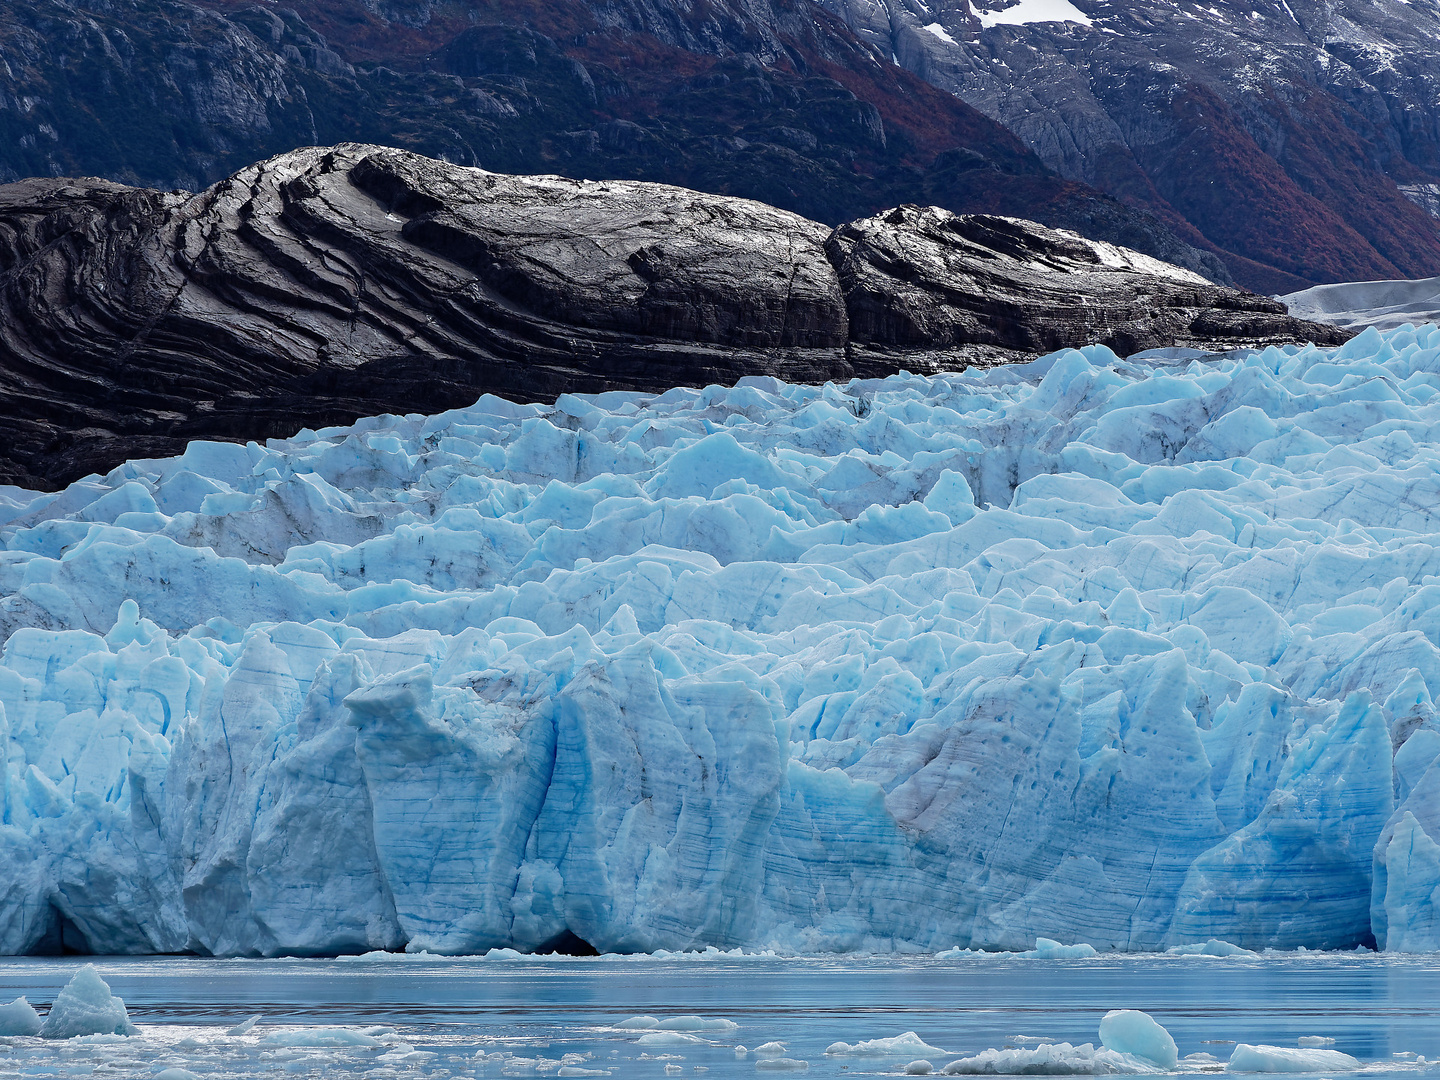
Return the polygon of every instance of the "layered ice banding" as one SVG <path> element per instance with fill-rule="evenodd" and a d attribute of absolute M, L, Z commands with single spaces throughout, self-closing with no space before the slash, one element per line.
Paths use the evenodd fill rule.
<path fill-rule="evenodd" d="M 1440 727 L 1432 704 L 1440 690 L 1440 329 L 1364 333 L 1344 347 L 1123 363 L 1102 348 L 1062 352 L 1025 367 L 810 387 L 752 378 L 732 388 L 562 398 L 551 407 L 493 400 L 437 416 L 381 417 L 261 446 L 194 444 L 178 458 L 135 462 L 52 495 L 6 490 L 0 571 L 4 743 L 0 952 L 21 953 L 64 942 L 103 953 L 317 954 L 401 948 L 457 953 L 582 941 L 604 952 L 746 947 L 790 950 L 1032 949 L 1040 937 L 1107 950 L 1156 950 L 1219 939 L 1246 948 L 1440 948 Z"/>

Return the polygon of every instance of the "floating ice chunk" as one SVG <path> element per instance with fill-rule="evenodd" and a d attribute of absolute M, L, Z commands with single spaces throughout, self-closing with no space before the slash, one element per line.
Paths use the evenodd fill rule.
<path fill-rule="evenodd" d="M 1251 956 L 1258 955 L 1252 951 L 1222 940 L 1212 938 L 1204 943 L 1195 943 L 1174 946 L 1166 950 L 1167 955 L 1182 956 L 1206 956 L 1210 957 Z"/>
<path fill-rule="evenodd" d="M 317 1047 L 326 1048 L 349 1047 L 369 1047 L 385 1045 L 383 1041 L 369 1030 L 360 1030 L 344 1027 L 308 1027 L 297 1029 L 271 1032 L 263 1037 L 261 1042 L 268 1046 L 291 1047 Z"/>
<path fill-rule="evenodd" d="M 683 1071 L 683 1067 L 677 1064 L 666 1064 L 663 1069 L 667 1075 L 678 1075 Z"/>
<path fill-rule="evenodd" d="M 33 1036 L 39 1033 L 43 1024 L 38 1014 L 28 1002 L 26 998 L 22 996 L 4 1005 L 0 1005 L 0 1037 L 9 1036 Z"/>
<path fill-rule="evenodd" d="M 1185 1056 L 1179 1059 L 1177 1067 L 1180 1071 L 1222 1071 L 1225 1063 L 1215 1055 L 1204 1052 L 1197 1052 Z"/>
<path fill-rule="evenodd" d="M 769 1058 L 757 1060 L 755 1064 L 756 1070 L 777 1071 L 793 1071 L 806 1070 L 810 1067 L 808 1061 L 783 1057 L 781 1058 Z"/>
<path fill-rule="evenodd" d="M 1098 1050 L 1091 1044 L 1047 1043 L 1033 1048 L 990 1050 L 948 1063 L 941 1071 L 948 1075 L 1157 1075 L 1166 1071 L 1151 1062 L 1104 1048 Z"/>
<path fill-rule="evenodd" d="M 1107 1013 L 1100 1023 L 1099 1036 L 1104 1047 L 1148 1061 L 1165 1070 L 1173 1069 L 1178 1059 L 1178 1051 L 1175 1041 L 1167 1030 L 1146 1013 L 1135 1010 L 1114 1010 Z"/>
<path fill-rule="evenodd" d="M 588 1068 L 572 1065 L 562 1065 L 557 1072 L 558 1077 L 597 1077 L 610 1075 L 609 1070 Z M 671 1066 L 666 1066 L 668 1070 Z"/>
<path fill-rule="evenodd" d="M 38 1033 L 41 1037 L 55 1039 L 94 1035 L 134 1035 L 139 1032 L 130 1022 L 123 1000 L 112 994 L 110 989 L 92 965 L 85 964 L 58 995 Z"/>
<path fill-rule="evenodd" d="M 755 1048 L 754 1053 L 762 1057 L 771 1057 L 783 1055 L 787 1049 L 785 1042 L 775 1041 L 770 1041 L 759 1045 Z"/>
<path fill-rule="evenodd" d="M 617 1029 L 628 1030 L 647 1030 L 657 1028 L 660 1022 L 657 1018 L 646 1015 L 642 1015 L 629 1018 L 614 1025 Z"/>
<path fill-rule="evenodd" d="M 948 1051 L 926 1044 L 915 1032 L 911 1031 L 894 1037 L 866 1040 L 851 1044 L 840 1042 L 833 1043 L 824 1051 L 827 1056 L 872 1056 L 945 1055 Z"/>
<path fill-rule="evenodd" d="M 171 1066 L 163 1069 L 155 1074 L 155 1080 L 200 1080 L 198 1075 L 184 1068 Z"/>
<path fill-rule="evenodd" d="M 933 1064 L 929 1061 L 924 1059 L 919 1059 L 906 1064 L 903 1071 L 907 1075 L 930 1075 L 934 1070 Z"/>
<path fill-rule="evenodd" d="M 636 1043 L 641 1047 L 655 1047 L 709 1045 L 702 1038 L 682 1032 L 656 1030 L 640 1036 Z"/>
<path fill-rule="evenodd" d="M 375 1059 L 388 1065 L 400 1065 L 413 1066 L 436 1056 L 435 1052 L 418 1050 L 406 1043 L 397 1043 Z"/>
<path fill-rule="evenodd" d="M 1346 1072 L 1359 1069 L 1362 1065 L 1357 1059 L 1339 1051 L 1315 1048 L 1294 1048 L 1238 1043 L 1226 1067 L 1227 1072 L 1269 1073 L 1278 1072 Z"/>
<path fill-rule="evenodd" d="M 239 1036 L 249 1034 L 256 1026 L 263 1017 L 257 1014 L 238 1024 L 226 1030 L 226 1034 L 232 1036 Z"/>
<path fill-rule="evenodd" d="M 1015 954 L 1023 958 L 1048 959 L 1070 959 L 1097 957 L 1097 950 L 1091 945 L 1083 942 L 1070 945 L 1062 945 L 1059 941 L 1042 937 L 1037 939 L 1035 949 Z"/>
<path fill-rule="evenodd" d="M 690 1032 L 709 1031 L 731 1032 L 739 1029 L 739 1024 L 724 1018 L 707 1018 L 696 1015 L 681 1015 L 662 1020 L 651 1026 L 659 1030 Z M 638 1019 L 651 1019 L 647 1017 Z"/>
<path fill-rule="evenodd" d="M 1322 1048 L 1334 1045 L 1336 1040 L 1332 1037 L 1322 1036 L 1302 1036 L 1297 1041 L 1299 1047 L 1306 1048 Z"/>

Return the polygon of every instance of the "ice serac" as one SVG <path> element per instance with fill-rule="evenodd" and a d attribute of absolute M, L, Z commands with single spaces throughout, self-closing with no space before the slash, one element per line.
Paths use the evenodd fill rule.
<path fill-rule="evenodd" d="M 4 744 L 0 948 L 12 954 L 74 946 L 100 953 L 328 954 L 402 948 L 457 953 L 487 949 L 769 947 L 790 951 L 1008 949 L 1067 962 L 1110 949 L 1222 954 L 1271 946 L 1435 950 L 1440 909 L 1440 467 L 1440 327 L 1364 333 L 1339 350 L 1302 346 L 1127 362 L 1101 346 L 1058 352 L 1030 365 L 809 386 L 756 377 L 730 387 L 562 396 L 548 406 L 492 398 L 440 415 L 387 415 L 248 447 L 196 441 L 180 458 L 138 460 L 55 493 L 0 491 L 0 728 Z M 1164 1040 L 1135 1014 L 1117 1013 L 1094 1045 L 986 1052 L 956 1070 L 994 1073 L 1015 1067 L 1143 1073 L 1170 1067 Z M 649 1034 L 684 1037 L 675 1017 Z"/>
<path fill-rule="evenodd" d="M 800 382 L 956 367 L 970 362 L 1027 359 L 1052 348 L 1106 339 L 1122 350 L 1207 342 L 1218 347 L 1297 341 L 1339 343 L 1348 332 L 1286 318 L 1275 301 L 1215 286 L 1146 256 L 1018 220 L 900 209 L 895 214 L 943 221 L 913 253 L 889 246 L 883 271 L 856 277 L 866 254 L 837 276 L 830 227 L 762 203 L 653 183 L 501 175 L 376 145 L 300 149 L 254 165 L 196 195 L 133 189 L 100 181 L 30 180 L 0 187 L 0 403 L 12 426 L 0 454 L 0 482 L 53 486 L 130 459 L 180 452 L 194 438 L 262 438 L 387 410 L 427 412 L 472 402 L 482 391 L 547 402 L 568 391 L 663 390 L 764 374 Z M 354 484 L 314 478 L 263 494 L 277 512 L 243 529 L 226 520 L 219 477 L 187 470 L 156 492 L 137 484 L 115 490 L 89 511 L 91 520 L 182 509 L 212 519 L 204 535 L 217 554 L 280 560 L 304 539 L 288 522 L 318 510 L 334 520 L 329 540 L 352 545 L 385 532 L 383 511 L 356 504 Z M 904 335 L 850 334 L 850 318 L 878 305 L 903 308 L 928 289 L 929 317 Z M 962 328 L 935 317 L 946 303 L 980 317 Z"/>

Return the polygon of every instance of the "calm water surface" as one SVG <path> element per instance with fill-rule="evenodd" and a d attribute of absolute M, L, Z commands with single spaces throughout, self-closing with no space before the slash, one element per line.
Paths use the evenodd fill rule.
<path fill-rule="evenodd" d="M 1098 1022 L 1109 1008 L 1145 1009 L 1172 1032 L 1182 1055 L 1204 1052 L 1226 1061 L 1235 1041 L 1294 1047 L 1301 1036 L 1322 1035 L 1365 1064 L 1359 1075 L 1440 1077 L 1440 957 L 1286 954 L 1251 958 L 1153 957 L 1052 961 L 987 956 L 950 959 L 552 959 L 210 960 L 190 958 L 96 959 L 94 963 L 142 1031 L 139 1038 L 100 1037 L 56 1043 L 33 1039 L 0 1039 L 0 1077 L 154 1077 L 174 1067 L 201 1077 L 306 1076 L 426 1077 L 601 1074 L 636 1078 L 761 1076 L 754 1053 L 737 1056 L 736 1045 L 785 1044 L 765 1054 L 809 1063 L 804 1076 L 897 1074 L 915 1053 L 865 1058 L 826 1056 L 828 1045 L 914 1032 L 945 1055 L 927 1055 L 938 1069 L 954 1057 L 1034 1040 L 1096 1042 Z M 83 961 L 78 959 L 0 959 L 0 1002 L 22 994 L 43 1010 Z M 613 1026 L 640 1013 L 663 1019 L 684 1013 L 734 1021 L 737 1030 L 697 1032 L 700 1041 L 677 1046 L 640 1046 L 640 1033 Z M 231 1035 L 226 1030 L 257 1013 L 263 1018 L 248 1033 Z"/>

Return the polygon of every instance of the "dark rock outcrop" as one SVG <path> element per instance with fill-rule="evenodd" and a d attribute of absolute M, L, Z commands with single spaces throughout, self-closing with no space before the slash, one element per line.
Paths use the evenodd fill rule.
<path fill-rule="evenodd" d="M 1219 348 L 1293 340 L 1340 341 L 1346 332 L 1288 319 L 1273 301 L 1208 284 L 1198 276 L 1134 253 L 1020 221 L 907 207 L 835 230 L 764 204 L 642 182 L 503 176 L 370 145 L 299 150 L 245 169 L 199 195 L 130 188 L 102 181 L 34 180 L 0 187 L 0 404 L 10 424 L 0 481 L 49 487 L 129 458 L 178 452 L 192 438 L 258 439 L 380 412 L 430 411 L 471 402 L 481 392 L 542 401 L 567 391 L 660 390 L 763 374 L 805 381 L 1019 359 L 1061 346 L 1105 340 L 1123 351 L 1175 343 Z"/>
<path fill-rule="evenodd" d="M 1288 316 L 1285 304 L 1270 298 L 1216 286 L 1196 274 L 1131 251 L 1015 219 L 984 216 L 957 216 L 939 208 L 907 206 L 837 228 L 825 246 L 846 297 L 852 342 L 887 352 L 981 346 L 1009 352 L 1040 353 L 1084 342 L 1101 342 L 1123 355 L 1160 347 L 1235 348 L 1306 339 L 1337 344 L 1348 336 Z"/>

